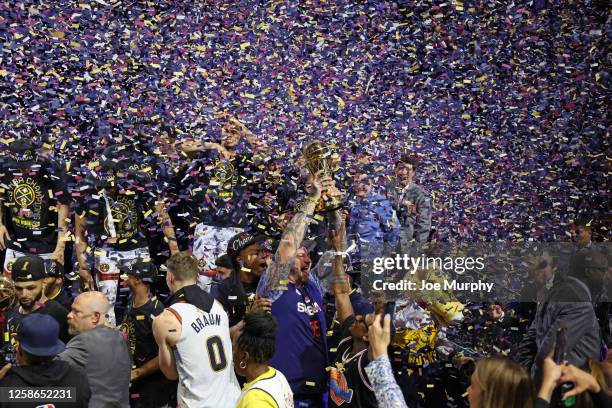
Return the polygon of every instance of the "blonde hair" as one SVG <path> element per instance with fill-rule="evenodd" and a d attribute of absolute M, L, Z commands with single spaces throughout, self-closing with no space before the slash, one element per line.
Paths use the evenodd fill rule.
<path fill-rule="evenodd" d="M 523 408 L 533 406 L 534 400 L 534 389 L 529 375 L 526 370 L 517 363 L 506 357 L 492 357 L 479 360 L 476 364 L 475 371 L 475 375 L 482 391 L 480 408 Z"/>
<path fill-rule="evenodd" d="M 583 370 L 592 375 L 596 380 L 605 393 L 608 393 L 609 388 L 605 379 L 605 374 L 600 364 L 596 361 L 589 359 L 583 368 Z M 589 392 L 584 392 L 576 396 L 576 401 L 575 408 L 595 408 L 595 404 Z"/>
<path fill-rule="evenodd" d="M 168 269 L 175 277 L 179 281 L 185 282 L 197 279 L 199 271 L 199 262 L 191 253 L 184 251 L 173 254 L 166 263 Z"/>

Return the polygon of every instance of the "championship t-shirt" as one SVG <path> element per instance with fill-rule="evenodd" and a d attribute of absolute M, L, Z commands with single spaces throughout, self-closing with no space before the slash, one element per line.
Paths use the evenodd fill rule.
<path fill-rule="evenodd" d="M 230 327 L 238 324 L 251 309 L 255 299 L 258 279 L 254 283 L 236 282 L 234 276 L 222 281 L 211 290 L 211 294 L 220 302 L 227 313 Z M 242 290 L 237 286 L 242 285 Z"/>
<path fill-rule="evenodd" d="M 99 190 L 89 185 L 86 189 L 78 191 L 80 196 L 77 202 L 77 214 L 86 217 L 86 228 L 88 236 L 93 236 L 93 242 L 96 247 L 107 247 L 119 251 L 126 251 L 148 246 L 148 231 L 145 220 L 151 217 L 155 211 L 154 207 L 155 197 L 147 192 L 129 190 Z M 113 229 L 117 242 L 108 244 L 107 240 L 112 237 Z M 111 210 L 109 215 L 107 208 Z"/>
<path fill-rule="evenodd" d="M 153 318 L 163 312 L 164 306 L 160 301 L 153 297 L 140 307 L 136 308 L 130 304 L 123 322 L 120 328 L 126 335 L 128 339 L 129 348 L 134 367 L 140 367 L 150 360 L 157 357 L 158 353 L 158 347 L 153 335 L 152 328 L 152 322 Z"/>
<path fill-rule="evenodd" d="M 5 224 L 11 237 L 7 247 L 21 252 L 39 254 L 53 252 L 56 246 L 58 233 L 57 208 L 59 204 L 69 204 L 70 198 L 67 188 L 66 173 L 61 164 L 46 158 L 39 158 L 30 162 L 19 162 L 9 158 L 0 161 L 0 199 L 2 203 Z"/>
<path fill-rule="evenodd" d="M 149 191 L 155 191 L 159 194 L 168 189 L 172 178 L 172 172 L 166 161 L 161 157 L 156 154 L 145 149 L 128 146 L 119 146 L 113 153 L 112 158 L 118 165 L 119 178 L 127 179 L 136 185 L 146 188 Z"/>
<path fill-rule="evenodd" d="M 152 326 L 153 318 L 163 312 L 165 306 L 153 296 L 143 305 L 137 308 L 130 304 L 120 329 L 127 337 L 130 354 L 134 368 L 139 368 L 149 361 L 158 357 L 158 347 L 153 335 Z M 177 382 L 166 379 L 161 371 L 157 371 L 146 377 L 133 382 L 130 391 L 130 397 L 133 406 L 161 406 L 165 404 L 175 405 Z"/>
<path fill-rule="evenodd" d="M 341 406 L 346 407 L 361 407 L 365 408 L 369 407 L 376 408 L 377 406 L 376 398 L 365 372 L 365 368 L 369 362 L 368 353 L 368 348 L 356 354 L 351 354 L 353 343 L 350 332 L 351 326 L 356 323 L 355 315 L 351 315 L 341 325 L 342 339 L 336 349 L 336 357 L 331 366 L 330 373 L 330 382 L 329 407 Z"/>
<path fill-rule="evenodd" d="M 48 302 L 52 300 L 57 302 L 67 310 L 70 310 L 74 299 L 72 296 L 65 287 L 62 287 L 58 293 L 54 296 L 48 298 Z"/>
<path fill-rule="evenodd" d="M 7 360 L 12 361 L 16 361 L 16 352 L 15 348 L 16 342 L 17 330 L 21 321 L 28 315 L 20 313 L 20 306 L 16 306 L 15 308 L 5 314 L 6 321 L 3 338 L 4 346 L 4 350 Z M 67 319 L 68 311 L 56 301 L 52 300 L 48 300 L 45 304 L 40 303 L 40 307 L 31 313 L 41 313 L 51 315 L 59 324 L 60 328 L 59 337 L 66 344 L 70 338 L 68 331 L 68 324 Z"/>
<path fill-rule="evenodd" d="M 186 182 L 183 193 L 195 198 L 196 207 L 192 209 L 197 216 L 198 221 L 206 225 L 221 227 L 245 227 L 250 223 L 246 216 L 250 182 L 250 163 L 246 156 L 240 154 L 229 160 L 214 151 L 208 151 L 200 159 L 194 160 L 186 170 L 182 179 Z"/>

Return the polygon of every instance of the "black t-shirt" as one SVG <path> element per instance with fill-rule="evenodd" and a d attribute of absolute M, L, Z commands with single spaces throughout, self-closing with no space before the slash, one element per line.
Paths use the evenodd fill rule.
<path fill-rule="evenodd" d="M 158 357 L 158 347 L 154 338 L 152 328 L 153 317 L 163 313 L 164 305 L 153 296 L 143 305 L 137 308 L 130 305 L 120 329 L 126 334 L 133 366 L 137 368 L 142 366 L 149 361 Z M 161 370 L 132 383 L 130 391 L 131 407 L 159 407 L 167 405 L 175 406 L 177 382 L 166 379 Z"/>
<path fill-rule="evenodd" d="M 111 233 L 105 197 L 91 185 L 87 189 L 81 190 L 76 210 L 79 215 L 86 217 L 86 227 L 88 236 L 92 236 L 93 245 L 100 247 L 106 246 L 118 251 L 127 251 L 148 246 L 146 220 L 151 218 L 154 211 L 155 194 L 133 190 L 127 191 L 116 190 L 105 193 L 110 208 L 117 242 L 109 244 L 105 241 L 111 237 Z"/>
<path fill-rule="evenodd" d="M 81 368 L 70 365 L 68 362 L 56 359 L 47 363 L 30 366 L 20 367 L 13 367 L 8 372 L 4 379 L 0 380 L 0 386 L 12 389 L 21 389 L 35 387 L 55 387 L 63 389 L 69 388 L 73 388 L 71 397 L 75 398 L 74 402 L 57 402 L 57 399 L 52 405 L 51 401 L 47 402 L 43 400 L 37 403 L 28 403 L 4 402 L 0 403 L 0 408 L 9 407 L 32 407 L 83 408 L 87 407 L 91 396 L 91 392 L 86 372 Z"/>
<path fill-rule="evenodd" d="M 193 161 L 180 177 L 183 185 L 179 196 L 196 197 L 192 202 L 197 206 L 191 209 L 197 218 L 198 222 L 219 227 L 247 227 L 250 222 L 247 218 L 247 204 L 250 193 L 252 173 L 251 163 L 246 154 L 238 154 L 229 161 L 215 151 L 208 151 L 198 159 Z"/>
<path fill-rule="evenodd" d="M 66 288 L 62 287 L 59 293 L 54 297 L 49 299 L 57 302 L 67 310 L 69 311 L 71 308 L 74 298 L 70 295 L 66 289 Z"/>
<path fill-rule="evenodd" d="M 368 350 L 366 349 L 354 356 L 350 355 L 353 344 L 349 329 L 355 321 L 355 316 L 350 316 L 343 323 L 341 327 L 342 333 L 342 339 L 337 347 L 336 358 L 331 366 L 330 377 L 330 381 L 329 406 L 357 407 L 364 408 L 370 407 L 375 408 L 378 406 L 376 400 L 375 395 L 365 372 L 365 368 L 369 362 L 368 354 Z"/>
<path fill-rule="evenodd" d="M 130 352 L 134 367 L 140 367 L 150 360 L 157 357 L 158 353 L 158 347 L 153 335 L 152 326 L 153 317 L 158 315 L 164 311 L 164 305 L 154 297 L 148 300 L 145 304 L 135 309 L 131 304 L 129 305 L 123 322 L 120 329 L 127 335 Z"/>
<path fill-rule="evenodd" d="M 214 287 L 212 294 L 222 305 L 228 314 L 229 326 L 231 327 L 240 322 L 246 313 L 250 311 L 254 302 L 256 293 L 257 285 L 259 281 L 257 280 L 250 284 L 242 282 L 236 282 L 234 276 L 224 280 Z M 242 285 L 244 292 L 243 294 L 238 285 Z"/>
<path fill-rule="evenodd" d="M 3 206 L 4 221 L 11 237 L 7 247 L 21 252 L 44 253 L 51 253 L 56 247 L 58 230 L 57 209 L 58 204 L 69 204 L 70 196 L 67 189 L 66 172 L 59 163 L 46 158 L 38 158 L 27 165 L 8 158 L 0 161 L 0 200 Z"/>
<path fill-rule="evenodd" d="M 16 361 L 15 346 L 17 330 L 21 320 L 25 318 L 28 314 L 20 314 L 20 305 L 5 314 L 6 321 L 3 339 L 4 345 L 4 350 L 7 360 Z M 56 301 L 49 300 L 31 313 L 42 313 L 47 314 L 54 318 L 59 324 L 60 328 L 59 337 L 66 344 L 70 338 L 68 331 L 68 324 L 67 319 L 68 311 Z"/>

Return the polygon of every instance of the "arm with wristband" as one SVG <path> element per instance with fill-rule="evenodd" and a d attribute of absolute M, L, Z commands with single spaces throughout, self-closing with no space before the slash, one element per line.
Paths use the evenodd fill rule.
<path fill-rule="evenodd" d="M 307 196 L 305 203 L 301 211 L 297 213 L 288 224 L 283 232 L 278 248 L 274 256 L 274 260 L 268 267 L 261 278 L 257 290 L 257 294 L 261 297 L 270 299 L 273 301 L 278 298 L 283 282 L 288 280 L 300 244 L 303 240 L 306 229 L 313 214 L 317 203 L 326 184 L 333 183 L 330 176 L 323 175 L 323 172 L 318 172 L 313 179 L 313 187 L 309 196 Z"/>

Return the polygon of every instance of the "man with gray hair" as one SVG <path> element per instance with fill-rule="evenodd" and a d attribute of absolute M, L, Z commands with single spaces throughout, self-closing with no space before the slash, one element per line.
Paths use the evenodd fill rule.
<path fill-rule="evenodd" d="M 65 351 L 59 355 L 59 358 L 85 370 L 87 374 L 92 394 L 89 408 L 104 407 L 129 407 L 129 388 L 131 368 L 130 356 L 127 343 L 119 331 L 108 326 L 107 316 L 110 306 L 107 298 L 101 291 L 82 292 L 74 301 L 68 319 L 70 333 L 75 335 L 66 346 Z"/>

